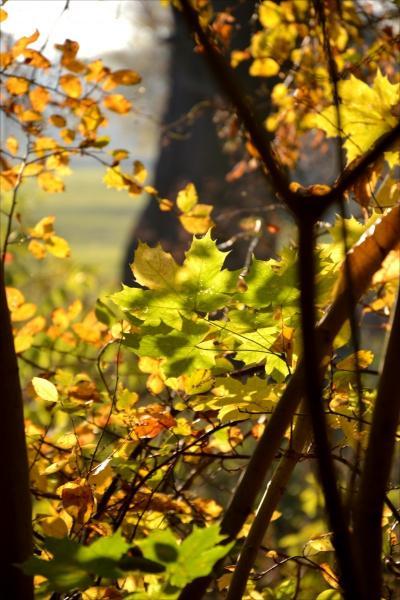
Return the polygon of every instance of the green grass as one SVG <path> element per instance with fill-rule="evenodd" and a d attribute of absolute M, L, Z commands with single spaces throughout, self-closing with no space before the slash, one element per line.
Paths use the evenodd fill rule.
<path fill-rule="evenodd" d="M 67 239 L 71 248 L 71 261 L 83 267 L 90 266 L 98 272 L 99 284 L 116 285 L 120 282 L 121 265 L 129 237 L 132 233 L 134 225 L 143 206 L 143 199 L 132 197 L 125 192 L 107 189 L 102 181 L 104 170 L 92 168 L 81 168 L 73 171 L 71 175 L 65 178 L 66 192 L 58 194 L 47 194 L 41 191 L 33 181 L 26 184 L 23 190 L 23 213 L 25 222 L 33 224 L 46 215 L 52 215 L 56 217 L 55 225 L 56 233 Z"/>

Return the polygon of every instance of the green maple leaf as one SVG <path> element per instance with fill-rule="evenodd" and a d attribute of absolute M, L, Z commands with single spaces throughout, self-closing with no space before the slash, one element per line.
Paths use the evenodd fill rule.
<path fill-rule="evenodd" d="M 365 152 L 374 144 L 377 139 L 397 125 L 398 120 L 392 113 L 393 107 L 398 104 L 400 96 L 400 83 L 393 84 L 378 70 L 372 88 L 352 75 L 349 80 L 339 81 L 340 112 L 341 127 L 346 139 L 343 145 L 346 150 L 348 163 Z M 332 105 L 313 118 L 315 126 L 325 131 L 328 137 L 338 137 L 338 128 L 336 107 Z"/>
<path fill-rule="evenodd" d="M 146 335 L 140 337 L 138 347 L 134 350 L 137 355 L 164 359 L 161 367 L 167 377 L 177 377 L 183 374 L 189 375 L 194 371 L 201 369 L 207 369 L 215 366 L 215 358 L 216 350 L 213 340 L 207 340 L 203 339 L 209 334 L 209 326 L 205 323 L 196 323 L 183 318 L 182 323 L 182 331 L 172 330 L 166 333 L 162 333 Z"/>
<path fill-rule="evenodd" d="M 171 530 L 155 531 L 151 532 L 145 539 L 137 542 L 146 558 L 164 565 L 166 569 L 166 575 L 169 585 L 181 589 L 188 583 L 196 578 L 208 575 L 217 561 L 224 556 L 232 547 L 233 543 L 225 545 L 219 545 L 225 536 L 221 535 L 218 524 L 203 528 L 194 527 L 193 531 L 182 543 L 178 543 Z"/>
<path fill-rule="evenodd" d="M 93 580 L 93 575 L 111 579 L 123 577 L 126 570 L 137 570 L 147 572 L 161 572 L 165 569 L 161 564 L 144 559 L 140 556 L 125 556 L 130 546 L 124 539 L 118 531 L 111 536 L 100 538 L 88 546 L 85 546 L 67 538 L 45 538 L 45 547 L 54 557 L 50 560 L 44 560 L 34 557 L 27 560 L 22 566 L 24 573 L 31 575 L 42 575 L 48 579 L 48 589 L 63 592 L 71 591 L 75 589 L 84 589 L 90 586 Z"/>
<path fill-rule="evenodd" d="M 296 253 L 294 249 L 287 248 L 282 251 L 282 259 L 279 261 L 274 260 L 264 261 L 254 259 L 245 280 L 247 286 L 247 290 L 236 295 L 236 299 L 248 306 L 260 308 L 265 307 L 270 307 L 291 306 L 297 303 L 299 294 L 296 285 L 297 276 L 296 271 Z"/>
<path fill-rule="evenodd" d="M 156 325 L 162 321 L 175 328 L 180 329 L 182 325 L 182 318 L 191 318 L 193 313 L 209 313 L 224 307 L 235 291 L 238 273 L 222 269 L 227 255 L 218 249 L 215 241 L 208 234 L 200 239 L 194 238 L 191 247 L 186 253 L 183 265 L 178 265 L 171 256 L 159 247 L 151 248 L 143 244 L 139 245 L 132 268 L 138 282 L 149 288 L 148 290 L 124 287 L 122 291 L 112 296 L 113 301 L 124 310 L 131 311 L 147 324 Z"/>

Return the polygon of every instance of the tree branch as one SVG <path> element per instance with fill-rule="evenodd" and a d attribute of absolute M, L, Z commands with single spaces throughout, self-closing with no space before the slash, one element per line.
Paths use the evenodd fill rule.
<path fill-rule="evenodd" d="M 398 294 L 391 330 L 387 347 L 374 410 L 367 451 L 357 499 L 354 526 L 354 535 L 364 575 L 366 588 L 369 592 L 369 598 L 379 600 L 381 597 L 382 579 L 381 554 L 382 550 L 382 528 L 381 523 L 387 483 L 389 478 L 395 447 L 396 433 L 400 416 L 400 388 L 398 380 L 398 369 L 400 353 L 400 294 Z"/>

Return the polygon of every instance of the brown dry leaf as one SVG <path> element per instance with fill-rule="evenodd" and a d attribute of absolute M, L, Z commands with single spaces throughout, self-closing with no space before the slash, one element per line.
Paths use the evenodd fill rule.
<path fill-rule="evenodd" d="M 57 489 L 57 493 L 60 494 L 64 510 L 80 524 L 87 522 L 93 512 L 94 504 L 93 494 L 90 485 L 83 479 L 78 479 L 72 482 L 69 482 L 61 486 Z"/>
<path fill-rule="evenodd" d="M 56 127 L 59 128 L 65 127 L 66 123 L 66 119 L 61 115 L 56 114 L 52 115 L 48 119 L 50 123 L 51 124 Z"/>

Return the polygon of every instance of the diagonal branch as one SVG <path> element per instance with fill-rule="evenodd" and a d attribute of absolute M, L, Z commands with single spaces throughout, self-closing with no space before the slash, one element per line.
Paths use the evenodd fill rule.
<path fill-rule="evenodd" d="M 358 553 L 360 557 L 365 579 L 365 584 L 370 594 L 369 598 L 376 599 L 381 598 L 382 576 L 381 554 L 382 550 L 382 528 L 381 523 L 387 483 L 389 479 L 395 448 L 396 433 L 400 417 L 400 388 L 398 380 L 398 369 L 400 353 L 400 295 L 399 293 L 395 309 L 381 377 L 379 384 L 369 439 L 356 507 L 354 527 Z"/>
<path fill-rule="evenodd" d="M 298 416 L 290 444 L 290 448 L 280 461 L 266 489 L 255 516 L 248 535 L 245 540 L 236 566 L 233 575 L 226 600 L 235 600 L 242 597 L 245 591 L 248 578 L 257 556 L 258 551 L 274 512 L 283 494 L 295 467 L 307 442 L 311 439 L 311 433 L 309 419 L 304 416 Z"/>
<path fill-rule="evenodd" d="M 205 57 L 217 81 L 234 107 L 251 138 L 253 144 L 259 153 L 277 193 L 289 204 L 295 199 L 289 189 L 288 183 L 279 164 L 279 161 L 271 145 L 270 140 L 261 122 L 256 116 L 254 108 L 242 92 L 236 79 L 222 54 L 213 43 L 201 25 L 196 11 L 191 5 L 189 0 L 181 0 L 182 9 L 190 30 L 196 34 L 200 43 L 204 49 Z"/>

